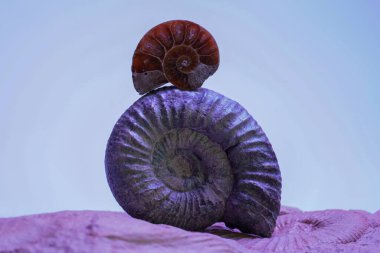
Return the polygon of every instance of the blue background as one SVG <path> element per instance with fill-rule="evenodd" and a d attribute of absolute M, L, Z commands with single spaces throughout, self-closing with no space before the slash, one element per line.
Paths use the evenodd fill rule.
<path fill-rule="evenodd" d="M 375 210 L 380 209 L 380 156 L 379 152 L 380 134 L 380 2 L 374 1 L 134 1 L 0 1 L 0 217 L 72 209 L 120 210 L 107 185 L 104 169 L 104 153 L 107 140 L 116 120 L 139 96 L 133 88 L 130 69 L 133 52 L 141 37 L 153 26 L 167 20 L 186 19 L 199 23 L 213 34 L 218 43 L 221 55 L 221 63 L 217 72 L 203 85 L 240 102 L 261 125 L 271 141 L 281 166 L 283 179 L 283 203 L 306 210 L 333 208 Z"/>

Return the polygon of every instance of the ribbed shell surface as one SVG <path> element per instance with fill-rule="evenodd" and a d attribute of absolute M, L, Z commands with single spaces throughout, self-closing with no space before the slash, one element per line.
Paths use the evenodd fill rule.
<path fill-rule="evenodd" d="M 277 160 L 271 145 L 262 129 L 247 111 L 238 103 L 216 92 L 203 88 L 192 91 L 186 91 L 173 87 L 163 87 L 147 94 L 135 102 L 118 120 L 112 132 L 107 145 L 105 162 L 107 178 L 112 192 L 119 204 L 132 216 L 155 223 L 162 223 L 184 228 L 188 230 L 201 230 L 218 221 L 224 221 L 230 228 L 239 228 L 242 232 L 253 233 L 263 236 L 270 236 L 273 231 L 280 208 L 281 190 L 281 176 Z"/>
<path fill-rule="evenodd" d="M 173 20 L 159 24 L 148 31 L 139 42 L 133 56 L 132 65 L 132 76 L 135 89 L 141 94 L 148 92 L 168 82 L 184 90 L 193 90 L 199 88 L 207 78 L 215 73 L 219 65 L 219 52 L 217 44 L 214 38 L 206 29 L 199 25 L 190 21 L 184 20 Z"/>

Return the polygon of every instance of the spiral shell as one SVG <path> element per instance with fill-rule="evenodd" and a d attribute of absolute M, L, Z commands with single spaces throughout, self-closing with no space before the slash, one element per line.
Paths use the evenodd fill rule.
<path fill-rule="evenodd" d="M 238 228 L 244 232 L 253 233 L 263 236 L 271 236 L 280 209 L 281 175 L 275 154 L 264 132 L 248 112 L 238 103 L 210 90 L 202 88 L 192 91 L 184 91 L 172 86 L 161 88 L 147 94 L 134 103 L 120 118 L 114 128 L 108 142 L 105 161 L 108 183 L 117 201 L 131 216 L 155 223 L 163 223 L 191 230 L 201 230 L 218 221 L 224 221 L 230 228 Z"/>
<path fill-rule="evenodd" d="M 369 226 L 368 220 L 366 216 L 358 212 L 350 212 L 338 210 L 328 210 L 324 211 L 316 211 L 300 213 L 296 213 L 279 216 L 275 230 L 272 237 L 259 240 L 254 240 L 245 244 L 246 247 L 257 250 L 261 252 L 303 252 L 304 249 L 312 249 L 320 247 L 325 247 L 331 244 L 337 246 L 355 242 L 363 236 Z M 321 250 L 320 252 L 331 252 L 327 250 Z M 280 241 L 287 243 L 278 243 Z"/>
<path fill-rule="evenodd" d="M 132 76 L 135 89 L 141 94 L 148 92 L 168 82 L 172 83 L 179 88 L 185 90 L 193 90 L 201 86 L 208 77 L 214 74 L 219 65 L 219 51 L 216 42 L 210 33 L 205 29 L 199 25 L 189 21 L 181 20 L 175 20 L 162 23 L 153 28 L 145 34 L 138 44 L 133 57 L 132 68 Z"/>

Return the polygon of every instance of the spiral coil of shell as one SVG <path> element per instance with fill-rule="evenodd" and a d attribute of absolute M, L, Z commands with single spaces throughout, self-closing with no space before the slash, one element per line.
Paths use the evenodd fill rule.
<path fill-rule="evenodd" d="M 357 241 L 362 237 L 369 227 L 369 222 L 366 216 L 359 212 L 346 212 L 339 210 L 327 210 L 323 211 L 300 212 L 279 216 L 273 235 L 271 239 L 267 238 L 258 241 L 252 240 L 245 243 L 245 247 L 262 252 L 300 252 L 307 248 L 312 252 L 331 252 L 331 250 L 324 249 L 322 250 L 310 250 L 319 246 L 325 247 L 327 244 L 333 245 L 348 244 Z M 286 242 L 286 244 L 280 244 L 279 241 Z M 357 252 L 353 250 L 352 252 Z"/>
<path fill-rule="evenodd" d="M 108 141 L 105 161 L 107 177 L 112 193 L 124 210 L 134 217 L 156 223 L 163 223 L 191 230 L 201 230 L 218 221 L 224 221 L 230 228 L 239 228 L 242 232 L 253 233 L 267 237 L 273 232 L 280 209 L 281 189 L 281 175 L 275 154 L 263 130 L 246 110 L 238 103 L 216 92 L 203 88 L 191 92 L 172 87 L 162 87 L 143 96 L 127 109 L 117 122 Z"/>
<path fill-rule="evenodd" d="M 168 82 L 169 82 L 181 89 L 188 90 L 193 90 L 199 88 L 208 77 L 214 74 L 219 65 L 219 51 L 216 42 L 211 34 L 204 28 L 199 25 L 189 21 L 181 20 L 173 20 L 157 25 L 145 34 L 138 44 L 133 57 L 132 66 L 132 76 L 135 89 L 141 94 L 148 92 Z"/>

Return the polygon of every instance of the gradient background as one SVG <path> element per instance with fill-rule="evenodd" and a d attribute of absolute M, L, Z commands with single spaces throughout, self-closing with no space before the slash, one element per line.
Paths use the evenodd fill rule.
<path fill-rule="evenodd" d="M 108 188 L 104 170 L 104 153 L 108 137 L 117 119 L 139 96 L 133 88 L 130 69 L 133 52 L 140 38 L 154 25 L 173 19 L 187 19 L 199 23 L 211 32 L 218 43 L 221 55 L 220 69 L 203 85 L 240 102 L 261 125 L 271 141 L 281 166 L 283 179 L 283 204 L 307 210 L 334 208 L 375 210 L 380 209 L 380 132 L 380 3 L 376 1 L 257 1 L 146 1 L 142 2 L 110 1 L 0 1 L 0 217 L 73 209 L 121 210 Z"/>

